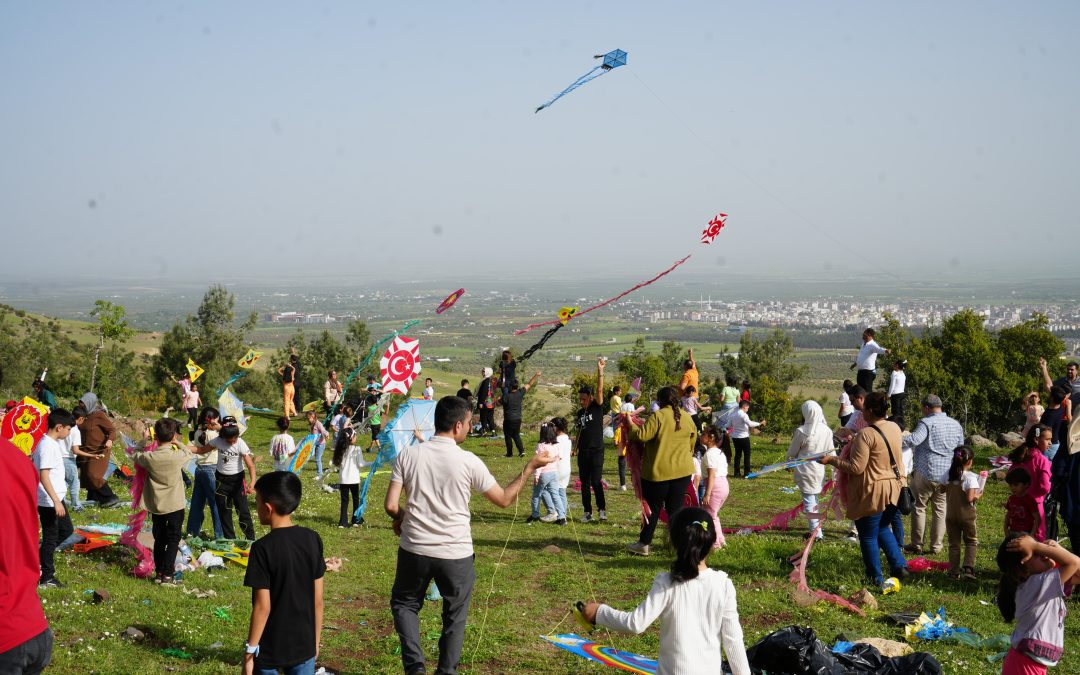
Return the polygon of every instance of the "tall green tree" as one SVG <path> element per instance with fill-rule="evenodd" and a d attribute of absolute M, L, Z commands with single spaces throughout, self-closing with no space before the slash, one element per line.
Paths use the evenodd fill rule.
<path fill-rule="evenodd" d="M 224 286 L 216 285 L 208 289 L 194 315 L 189 315 L 184 321 L 174 324 L 163 336 L 159 352 L 151 360 L 151 377 L 154 384 L 164 390 L 174 389 L 173 382 L 186 372 L 185 366 L 189 357 L 206 372 L 199 381 L 205 398 L 237 369 L 237 361 L 247 349 L 247 338 L 257 323 L 257 313 L 252 311 L 242 323 L 236 323 L 235 298 Z"/>
<path fill-rule="evenodd" d="M 97 347 L 94 353 L 94 361 L 89 388 L 91 392 L 95 391 L 97 372 L 101 353 L 107 341 L 119 344 L 124 343 L 134 335 L 134 330 L 127 324 L 125 307 L 121 305 L 117 305 L 105 300 L 96 300 L 94 309 L 89 313 L 97 319 L 96 331 L 99 339 Z"/>

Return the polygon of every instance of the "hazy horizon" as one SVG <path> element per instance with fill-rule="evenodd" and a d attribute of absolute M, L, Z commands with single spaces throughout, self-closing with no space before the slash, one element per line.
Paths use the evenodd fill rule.
<path fill-rule="evenodd" d="M 578 3 L 365 4 L 95 5 L 63 3 L 5 6 L 0 12 L 0 69 L 9 90 L 0 125 L 6 160 L 0 168 L 0 215 L 10 246 L 0 283 L 142 279 L 149 285 L 208 281 L 279 283 L 315 279 L 421 281 L 449 287 L 468 280 L 642 280 L 691 252 L 695 257 L 665 280 L 773 278 L 828 282 L 873 277 L 878 281 L 970 282 L 1055 275 L 1074 289 L 1072 174 L 1080 148 L 1074 66 L 1080 62 L 1080 6 L 1067 2 L 870 5 L 828 2 L 805 5 Z M 588 84 L 537 115 L 532 110 L 593 66 L 592 55 L 617 48 L 630 52 L 628 65 Z M 728 228 L 707 248 L 698 239 L 709 218 L 728 212 Z M 23 239 L 35 248 L 21 256 L 11 242 Z"/>

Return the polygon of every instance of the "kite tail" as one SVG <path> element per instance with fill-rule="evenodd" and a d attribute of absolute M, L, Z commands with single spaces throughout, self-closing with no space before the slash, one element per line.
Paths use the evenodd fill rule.
<path fill-rule="evenodd" d="M 220 397 L 225 390 L 232 384 L 243 377 L 246 376 L 247 372 L 245 369 L 233 374 L 216 392 L 216 397 Z"/>
<path fill-rule="evenodd" d="M 863 610 L 848 600 L 834 594 L 810 588 L 806 578 L 806 570 L 809 554 L 817 538 L 817 534 L 821 531 L 828 514 L 827 510 L 818 521 L 817 527 L 808 539 L 789 577 L 789 581 L 797 585 L 797 591 L 802 594 L 815 597 L 819 601 L 824 600 L 865 618 L 866 614 Z M 831 480 L 823 490 L 822 495 L 831 487 Z"/>
<path fill-rule="evenodd" d="M 342 391 L 346 391 L 351 383 L 359 373 L 371 363 L 380 348 L 384 345 L 422 322 L 421 320 L 410 320 L 399 330 L 393 331 L 372 345 L 366 357 L 347 376 L 342 386 Z M 323 423 L 324 425 L 329 423 L 338 409 L 342 404 L 344 396 L 340 396 L 338 400 L 331 408 Z"/>
<path fill-rule="evenodd" d="M 135 471 L 130 490 L 133 510 L 129 517 L 128 528 L 119 536 L 119 543 L 133 549 L 139 561 L 131 572 L 136 578 L 149 578 L 154 572 L 154 562 L 152 552 L 138 541 L 138 535 L 142 530 L 148 511 L 140 506 L 147 475 L 146 469 L 136 463 Z M 145 449 L 151 451 L 157 449 L 158 445 L 156 441 Z M 133 448 L 128 446 L 127 450 L 130 455 Z"/>
<path fill-rule="evenodd" d="M 606 73 L 609 69 L 604 69 L 603 66 L 596 66 L 575 81 L 571 85 L 555 96 L 546 102 L 537 107 L 534 112 L 537 113 L 551 105 L 560 98 L 568 94 L 588 82 Z M 602 72 L 597 73 L 598 69 Z M 599 58 L 603 58 L 602 54 Z"/>
<path fill-rule="evenodd" d="M 354 513 L 355 518 L 362 519 L 367 507 L 367 497 L 370 486 L 377 470 L 381 467 L 384 462 L 393 462 L 396 458 L 397 454 L 390 436 L 386 431 L 380 437 L 380 449 L 375 459 L 369 467 L 369 472 L 361 489 L 358 506 Z M 382 440 L 385 435 L 385 442 Z"/>
<path fill-rule="evenodd" d="M 644 446 L 643 442 L 632 439 L 630 433 L 631 419 L 636 425 L 644 422 L 634 413 L 629 414 L 622 414 L 619 423 L 621 430 L 620 437 L 623 445 L 618 446 L 625 454 L 632 485 L 635 495 L 640 501 L 642 508 L 643 523 L 651 516 L 651 510 L 643 497 L 640 479 L 644 453 Z"/>
<path fill-rule="evenodd" d="M 517 360 L 519 364 L 527 360 L 536 352 L 543 348 L 546 342 L 560 329 L 565 325 L 560 321 L 543 335 L 539 341 L 524 352 Z"/>
<path fill-rule="evenodd" d="M 693 255 L 691 254 L 677 261 L 672 266 L 648 280 L 642 282 L 610 299 L 578 312 L 574 316 L 575 319 L 585 314 L 608 305 L 639 289 L 651 284 L 675 270 L 679 266 L 687 261 Z M 530 331 L 537 328 L 562 322 L 558 319 L 532 324 L 523 329 L 516 330 L 513 335 L 519 335 Z"/>

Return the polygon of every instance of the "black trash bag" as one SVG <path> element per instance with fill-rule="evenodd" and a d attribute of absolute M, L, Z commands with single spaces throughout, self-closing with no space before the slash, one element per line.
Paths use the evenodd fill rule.
<path fill-rule="evenodd" d="M 887 659 L 887 665 L 880 671 L 880 675 L 941 675 L 943 671 L 941 666 L 934 656 L 926 652 L 919 652 Z"/>
<path fill-rule="evenodd" d="M 942 675 L 941 666 L 931 654 L 921 652 L 900 657 L 884 658 L 874 646 L 856 643 L 847 653 L 833 653 L 818 639 L 812 629 L 796 626 L 789 626 L 767 635 L 746 651 L 752 672 L 756 675 L 858 675 Z"/>
<path fill-rule="evenodd" d="M 758 674 L 765 672 L 771 675 L 789 674 L 794 675 L 844 675 L 845 671 L 821 641 L 816 636 L 810 627 L 789 626 L 768 634 L 747 650 L 747 656 L 753 673 Z"/>

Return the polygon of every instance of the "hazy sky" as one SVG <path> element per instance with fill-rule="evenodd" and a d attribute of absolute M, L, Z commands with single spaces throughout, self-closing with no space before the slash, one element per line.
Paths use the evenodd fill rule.
<path fill-rule="evenodd" d="M 162 279 L 343 275 L 461 279 L 478 274 L 649 276 L 694 251 L 686 271 L 726 273 L 885 273 L 908 277 L 979 270 L 1075 268 L 1080 102 L 1080 3 L 482 2 L 5 3 L 0 11 L 0 149 L 0 220 L 6 241 L 3 276 L 131 275 Z M 629 62 L 537 114 L 532 110 L 593 66 L 592 55 L 617 48 L 629 51 Z M 729 226 L 710 248 L 699 245 L 700 231 L 718 210 L 730 214 Z"/>

